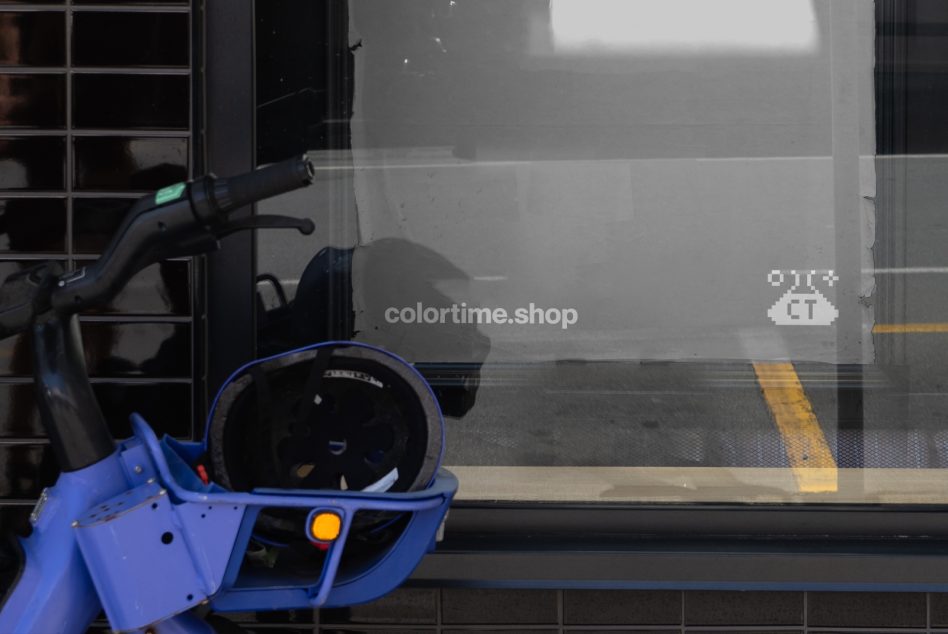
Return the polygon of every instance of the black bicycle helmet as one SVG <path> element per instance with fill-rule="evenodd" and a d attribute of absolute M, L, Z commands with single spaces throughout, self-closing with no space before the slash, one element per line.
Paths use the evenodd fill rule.
<path fill-rule="evenodd" d="M 208 454 L 215 480 L 229 489 L 241 491 L 262 488 L 367 490 L 400 492 L 424 489 L 432 480 L 441 462 L 443 447 L 443 420 L 435 397 L 421 375 L 405 361 L 379 349 L 357 343 L 326 343 L 281 354 L 247 365 L 230 377 L 217 395 L 208 420 L 207 437 Z M 304 516 L 290 511 L 264 511 L 255 530 L 263 540 L 286 543 L 303 538 Z M 392 520 L 392 514 L 379 513 L 357 518 L 353 530 L 365 530 Z"/>

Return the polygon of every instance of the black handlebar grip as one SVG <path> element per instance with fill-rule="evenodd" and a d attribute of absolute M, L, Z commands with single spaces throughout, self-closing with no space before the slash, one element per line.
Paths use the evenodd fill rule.
<path fill-rule="evenodd" d="M 227 213 L 258 201 L 303 187 L 312 183 L 315 175 L 315 168 L 306 156 L 277 163 L 233 178 L 219 178 L 214 183 L 214 198 L 218 212 Z"/>

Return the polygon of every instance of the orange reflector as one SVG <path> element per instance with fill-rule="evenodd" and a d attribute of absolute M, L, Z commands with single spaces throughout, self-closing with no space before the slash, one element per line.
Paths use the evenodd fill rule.
<path fill-rule="evenodd" d="M 318 541 L 327 542 L 333 541 L 339 536 L 341 529 L 341 518 L 337 514 L 330 512 L 322 512 L 315 515 L 312 520 L 310 527 L 310 534 L 313 539 Z"/>

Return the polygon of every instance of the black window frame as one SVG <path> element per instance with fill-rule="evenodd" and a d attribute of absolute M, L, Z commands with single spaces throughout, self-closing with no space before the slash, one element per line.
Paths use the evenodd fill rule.
<path fill-rule="evenodd" d="M 810 504 L 778 505 L 734 504 L 624 504 L 492 503 L 457 502 L 451 509 L 444 541 L 416 569 L 411 584 L 445 586 L 591 588 L 948 591 L 948 505 Z M 205 0 L 199 11 L 204 64 L 201 142 L 203 166 L 224 176 L 252 168 L 255 155 L 254 116 L 254 0 Z M 254 357 L 255 245 L 251 235 L 238 235 L 225 240 L 222 250 L 207 258 L 208 397 L 233 369 Z M 904 67 L 904 37 L 913 0 L 875 0 L 879 27 L 876 38 L 877 66 L 892 72 L 877 75 L 876 91 L 879 108 L 890 114 L 877 122 L 879 154 L 904 154 L 906 135 Z M 841 420 L 860 421 L 861 391 L 842 387 L 839 394 Z M 892 201 L 901 195 L 897 186 L 881 188 L 880 199 Z"/>

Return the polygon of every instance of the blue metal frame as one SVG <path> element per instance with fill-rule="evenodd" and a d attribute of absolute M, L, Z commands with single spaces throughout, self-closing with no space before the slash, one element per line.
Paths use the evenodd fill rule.
<path fill-rule="evenodd" d="M 132 415 L 134 437 L 121 443 L 114 455 L 86 469 L 62 475 L 37 511 L 32 535 L 23 542 L 28 567 L 0 615 L 0 632 L 82 631 L 103 607 L 113 629 L 134 632 L 180 615 L 164 627 L 170 631 L 206 631 L 204 623 L 188 620 L 185 612 L 206 602 L 216 611 L 270 610 L 348 605 L 374 600 L 398 586 L 431 548 L 457 487 L 456 477 L 442 469 L 428 489 L 410 493 L 365 493 L 350 491 L 258 490 L 249 493 L 229 492 L 213 483 L 205 485 L 188 465 L 205 450 L 200 443 L 185 443 L 166 437 L 160 441 L 139 415 Z M 275 577 L 256 578 L 240 570 L 257 515 L 265 507 L 333 510 L 343 518 L 342 534 L 329 546 L 319 577 L 307 580 Z M 353 517 L 357 511 L 386 511 L 412 514 L 401 536 L 360 570 L 340 573 L 339 565 Z"/>
<path fill-rule="evenodd" d="M 126 481 L 117 453 L 81 471 L 63 473 L 54 487 L 44 492 L 31 519 L 33 531 L 30 537 L 22 542 L 26 563 L 16 586 L 0 612 L 0 631 L 14 633 L 48 632 L 78 630 L 93 620 L 100 609 L 100 604 L 75 539 L 75 532 L 70 525 L 85 509 L 125 489 Z"/>
<path fill-rule="evenodd" d="M 249 492 L 231 492 L 199 478 L 192 467 L 207 450 L 204 443 L 181 442 L 167 436 L 159 440 L 145 420 L 132 414 L 133 437 L 119 444 L 110 456 L 84 469 L 63 473 L 55 485 L 44 493 L 32 516 L 33 532 L 22 544 L 26 557 L 25 570 L 0 613 L 0 632 L 84 631 L 102 608 L 116 631 L 209 632 L 207 624 L 188 613 L 194 607 L 208 603 L 214 611 L 256 611 L 343 606 L 371 601 L 391 591 L 409 576 L 426 553 L 434 549 L 436 536 L 459 484 L 449 471 L 439 470 L 426 490 L 407 493 L 259 489 Z M 339 537 L 329 544 L 320 570 L 311 580 L 245 570 L 243 564 L 256 519 L 263 508 L 294 508 L 334 512 L 343 520 Z M 355 569 L 339 570 L 354 515 L 361 511 L 407 514 L 406 525 L 398 537 Z M 328 342 L 301 349 L 343 345 L 372 348 L 351 342 Z M 382 350 L 393 359 L 412 367 L 398 357 Z"/>

